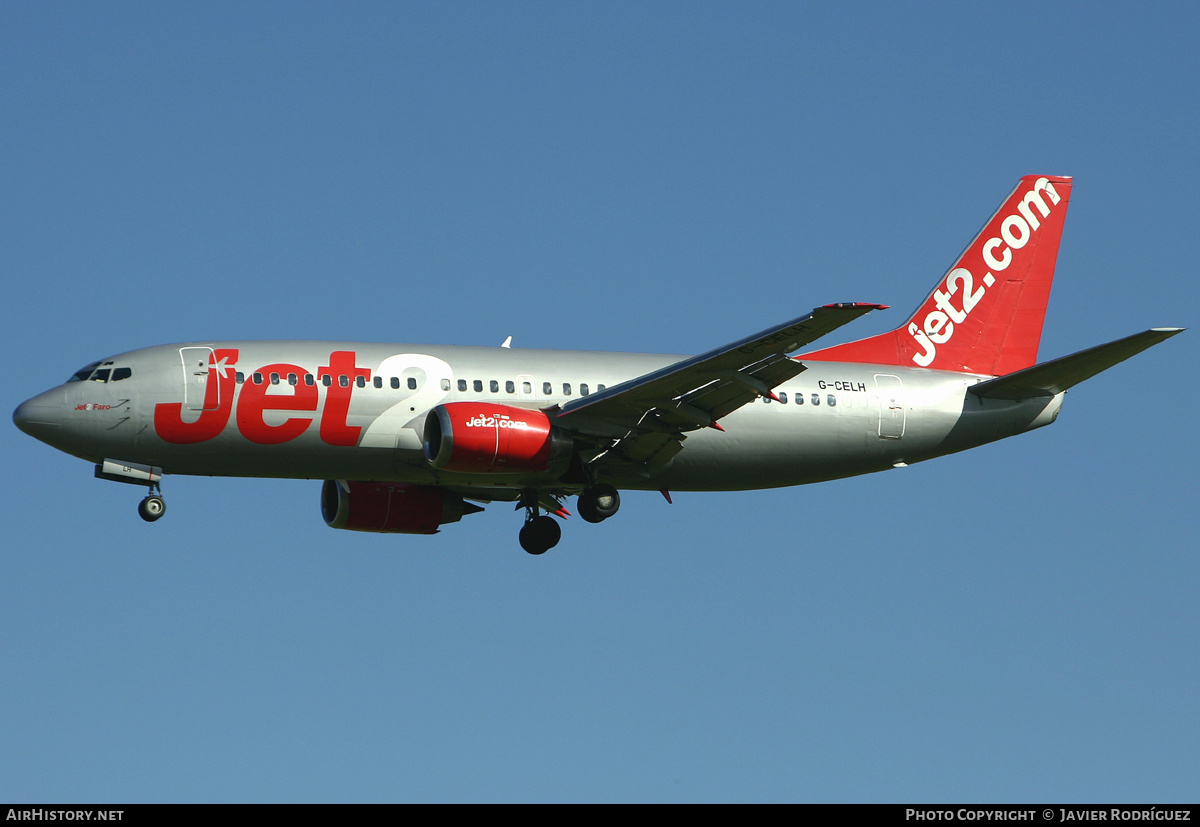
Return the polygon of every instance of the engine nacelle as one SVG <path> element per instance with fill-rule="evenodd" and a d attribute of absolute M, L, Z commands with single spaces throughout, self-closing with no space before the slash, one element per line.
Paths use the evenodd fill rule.
<path fill-rule="evenodd" d="M 458 521 L 465 514 L 482 511 L 482 507 L 464 501 L 462 497 L 436 487 L 378 482 L 353 482 L 326 480 L 322 488 L 321 509 L 326 524 L 333 528 L 384 533 L 435 534 L 440 525 Z"/>
<path fill-rule="evenodd" d="M 548 416 L 540 411 L 484 402 L 454 402 L 436 406 L 426 417 L 423 442 L 426 457 L 435 468 L 455 472 L 510 474 L 566 470 L 573 448 L 572 440 L 552 426 Z"/>

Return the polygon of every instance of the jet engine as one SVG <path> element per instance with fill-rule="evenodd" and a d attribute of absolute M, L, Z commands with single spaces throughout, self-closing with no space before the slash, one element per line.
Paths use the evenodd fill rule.
<path fill-rule="evenodd" d="M 466 501 L 460 496 L 436 487 L 378 482 L 354 482 L 327 480 L 322 487 L 321 508 L 325 523 L 333 528 L 383 533 L 436 534 L 440 525 L 459 521 L 463 515 L 483 511 L 482 507 Z"/>
<path fill-rule="evenodd" d="M 436 406 L 430 411 L 425 422 L 423 439 L 425 455 L 435 468 L 455 472 L 505 474 L 567 470 L 573 449 L 572 440 L 552 426 L 548 416 L 543 412 L 498 404 L 477 402 L 454 402 Z"/>

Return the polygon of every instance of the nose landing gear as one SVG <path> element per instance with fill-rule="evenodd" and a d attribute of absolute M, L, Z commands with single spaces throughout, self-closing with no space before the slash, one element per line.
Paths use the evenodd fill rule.
<path fill-rule="evenodd" d="M 153 522 L 159 519 L 165 514 L 166 508 L 165 501 L 161 494 L 161 491 L 155 486 L 151 486 L 150 493 L 138 504 L 138 513 L 141 518 L 148 522 Z"/>

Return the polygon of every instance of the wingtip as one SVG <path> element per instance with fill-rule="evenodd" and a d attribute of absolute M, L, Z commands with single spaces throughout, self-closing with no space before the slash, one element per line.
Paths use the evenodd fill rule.
<path fill-rule="evenodd" d="M 823 309 L 852 308 L 867 308 L 871 310 L 880 310 L 889 309 L 888 305 L 874 303 L 852 302 L 834 303 L 822 306 Z"/>

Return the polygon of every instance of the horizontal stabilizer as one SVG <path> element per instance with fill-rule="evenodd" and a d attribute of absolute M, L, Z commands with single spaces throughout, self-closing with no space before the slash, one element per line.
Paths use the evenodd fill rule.
<path fill-rule="evenodd" d="M 1184 328 L 1156 328 L 1063 357 L 977 384 L 969 388 L 970 392 L 982 397 L 1013 400 L 1044 396 L 1053 396 L 1181 332 Z"/>

